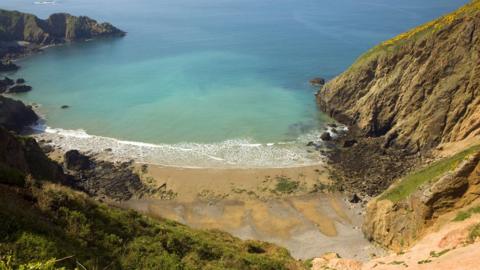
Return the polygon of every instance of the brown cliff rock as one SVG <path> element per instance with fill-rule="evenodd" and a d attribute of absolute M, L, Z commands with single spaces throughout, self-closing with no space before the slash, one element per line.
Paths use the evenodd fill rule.
<path fill-rule="evenodd" d="M 374 48 L 359 58 L 350 69 L 326 84 L 317 94 L 317 100 L 322 110 L 343 123 L 356 126 L 361 130 L 363 136 L 383 138 L 383 146 L 405 149 L 412 153 L 429 149 L 441 143 L 460 140 L 480 134 L 480 1 L 476 0 L 453 13 L 401 35 Z"/>

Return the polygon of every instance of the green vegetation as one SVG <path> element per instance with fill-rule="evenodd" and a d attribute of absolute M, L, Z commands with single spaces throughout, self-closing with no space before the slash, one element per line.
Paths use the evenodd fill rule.
<path fill-rule="evenodd" d="M 471 208 L 466 211 L 462 211 L 458 212 L 456 216 L 453 220 L 454 221 L 462 221 L 467 219 L 471 217 L 472 214 L 480 214 L 480 206 L 476 206 Z"/>
<path fill-rule="evenodd" d="M 433 261 L 429 259 L 425 259 L 425 260 L 418 261 L 418 264 L 425 264 L 430 263 Z"/>
<path fill-rule="evenodd" d="M 443 250 L 439 252 L 432 251 L 430 252 L 430 256 L 436 258 L 441 256 L 445 254 L 450 251 L 450 249 L 446 249 L 444 250 Z"/>
<path fill-rule="evenodd" d="M 57 262 L 62 261 L 60 260 L 50 259 L 50 260 L 43 262 L 34 262 L 23 264 L 16 266 L 13 265 L 12 262 L 13 261 L 11 256 L 6 256 L 8 257 L 2 258 L 0 260 L 0 270 L 12 270 L 16 269 L 21 270 L 65 270 L 65 268 L 63 267 L 56 267 Z"/>
<path fill-rule="evenodd" d="M 402 179 L 393 187 L 383 193 L 380 197 L 381 200 L 386 199 L 393 202 L 397 202 L 407 197 L 425 183 L 432 183 L 439 179 L 441 176 L 457 167 L 459 163 L 475 152 L 480 151 L 480 145 L 477 145 L 470 148 L 450 157 L 435 162 L 426 167 L 408 175 Z"/>
<path fill-rule="evenodd" d="M 298 181 L 294 181 L 287 177 L 283 176 L 278 176 L 277 178 L 277 182 L 275 187 L 275 191 L 286 194 L 289 194 L 294 192 L 298 189 L 299 185 L 299 183 Z"/>
<path fill-rule="evenodd" d="M 480 223 L 471 227 L 469 231 L 468 240 L 469 243 L 474 243 L 479 237 L 480 239 Z"/>
<path fill-rule="evenodd" d="M 25 175 L 21 172 L 15 169 L 0 163 L 0 183 L 11 185 L 19 186 L 21 187 L 25 185 Z"/>
<path fill-rule="evenodd" d="M 427 23 L 412 29 L 378 45 L 368 51 L 364 54 L 360 56 L 351 68 L 352 70 L 373 58 L 386 53 L 393 52 L 405 43 L 418 40 L 425 36 L 439 31 L 452 24 L 456 19 L 473 14 L 480 11 L 480 0 L 473 0 L 469 3 L 453 12 Z"/>
<path fill-rule="evenodd" d="M 303 265 L 291 258 L 287 250 L 266 243 L 254 241 L 242 241 L 228 234 L 218 231 L 204 231 L 192 229 L 172 221 L 164 220 L 152 220 L 135 212 L 113 208 L 94 202 L 82 194 L 54 184 L 44 183 L 41 188 L 33 187 L 22 189 L 0 185 L 0 270 L 17 269 L 34 269 L 45 270 L 59 267 L 84 269 L 80 265 L 88 269 L 263 269 L 303 269 Z M 65 258 L 56 261 L 52 258 Z"/>

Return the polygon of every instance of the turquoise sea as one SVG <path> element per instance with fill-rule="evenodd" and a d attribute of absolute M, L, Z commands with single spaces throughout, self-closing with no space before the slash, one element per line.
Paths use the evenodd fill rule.
<path fill-rule="evenodd" d="M 202 161 L 202 156 L 212 157 L 219 164 L 262 166 L 306 164 L 319 161 L 303 147 L 307 141 L 316 139 L 329 120 L 316 108 L 314 97 L 315 88 L 309 86 L 308 79 L 318 76 L 332 78 L 347 68 L 360 54 L 376 44 L 411 28 L 455 9 L 468 1 L 461 0 L 214 0 L 69 0 L 44 2 L 31 0 L 1 0 L 0 8 L 13 9 L 33 13 L 43 18 L 54 12 L 67 12 L 77 15 L 87 15 L 98 20 L 110 22 L 128 33 L 124 38 L 91 41 L 47 49 L 44 53 L 20 60 L 22 69 L 11 77 L 24 77 L 34 90 L 18 97 L 27 102 L 40 104 L 40 112 L 45 116 L 47 125 L 52 128 L 76 131 L 84 137 L 100 136 L 94 142 L 84 143 L 86 147 L 93 144 L 99 148 L 109 145 L 104 137 L 145 143 L 163 148 L 150 154 L 150 159 L 169 165 L 213 165 Z M 183 149 L 183 154 L 173 150 L 165 154 L 165 149 Z M 127 154 L 132 151 L 113 147 L 117 151 Z M 70 141 L 67 146 L 79 148 L 82 141 L 75 145 Z M 61 109 L 61 105 L 69 105 L 70 109 Z"/>

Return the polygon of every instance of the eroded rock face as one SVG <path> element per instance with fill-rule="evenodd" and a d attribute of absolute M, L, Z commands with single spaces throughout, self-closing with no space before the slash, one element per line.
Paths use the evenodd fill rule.
<path fill-rule="evenodd" d="M 74 16 L 64 13 L 53 14 L 45 20 L 40 19 L 34 15 L 15 11 L 0 10 L 0 23 L 2 27 L 0 29 L 0 38 L 3 42 L 14 41 L 25 41 L 41 45 L 45 45 L 92 38 L 104 36 L 122 36 L 126 33 L 108 23 L 99 23 L 94 20 L 84 16 Z"/>
<path fill-rule="evenodd" d="M 405 199 L 395 202 L 385 199 L 377 199 L 370 202 L 367 207 L 363 230 L 367 238 L 378 243 L 383 246 L 399 251 L 409 246 L 418 239 L 429 225 L 441 215 L 459 208 L 463 207 L 480 198 L 480 150 L 461 163 L 453 172 L 448 173 L 432 184 L 426 184 L 418 190 Z"/>
<path fill-rule="evenodd" d="M 38 117 L 33 110 L 29 107 L 25 105 L 20 101 L 15 100 L 1 96 L 0 97 L 0 126 L 2 126 L 9 130 L 13 131 L 18 132 L 22 131 L 25 127 L 34 124 L 38 119 Z"/>
<path fill-rule="evenodd" d="M 64 165 L 68 174 L 73 177 L 70 182 L 71 185 L 84 191 L 90 195 L 99 198 L 117 200 L 127 200 L 135 196 L 141 196 L 146 189 L 137 174 L 133 172 L 132 163 L 115 163 L 107 161 L 96 160 L 75 150 L 72 150 L 65 153 L 64 158 Z"/>
<path fill-rule="evenodd" d="M 456 13 L 448 20 L 421 27 L 428 28 L 421 34 L 395 38 L 391 45 L 387 42 L 373 49 L 360 58 L 349 70 L 326 84 L 318 93 L 317 100 L 321 108 L 331 116 L 345 124 L 357 126 L 365 137 L 383 137 L 383 147 L 394 147 L 407 150 L 411 153 L 430 149 L 440 143 L 460 140 L 480 134 L 480 20 L 479 1 L 474 1 L 466 13 Z"/>

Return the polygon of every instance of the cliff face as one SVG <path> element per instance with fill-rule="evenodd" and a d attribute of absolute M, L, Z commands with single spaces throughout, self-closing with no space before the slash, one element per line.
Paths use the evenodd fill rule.
<path fill-rule="evenodd" d="M 455 169 L 447 172 L 437 177 L 431 177 L 431 172 L 425 173 L 428 168 L 418 175 L 426 177 L 425 183 L 409 193 L 408 186 L 413 185 L 413 181 L 418 181 L 419 176 L 404 179 L 381 196 L 368 204 L 363 230 L 367 238 L 378 243 L 383 246 L 399 251 L 408 247 L 422 236 L 425 230 L 441 215 L 468 205 L 480 197 L 480 148 L 476 147 L 460 162 L 454 158 L 447 162 L 459 163 Z M 443 163 L 435 166 L 443 166 L 448 163 Z M 434 168 L 429 171 L 435 171 L 439 168 Z"/>
<path fill-rule="evenodd" d="M 73 41 L 105 36 L 122 36 L 126 34 L 109 23 L 100 23 L 87 17 L 82 16 L 78 17 L 63 13 L 54 14 L 45 20 L 40 19 L 32 14 L 28 14 L 15 11 L 0 10 L 0 41 L 4 42 L 25 41 L 40 45 L 46 45 Z"/>
<path fill-rule="evenodd" d="M 359 58 L 350 69 L 326 84 L 317 94 L 317 100 L 322 110 L 341 122 L 358 127 L 362 135 L 370 137 L 383 137 L 383 147 L 393 147 L 407 150 L 411 153 L 432 148 L 440 143 L 455 141 L 480 134 L 480 0 L 475 1 L 453 13 L 403 34 L 374 48 Z"/>

